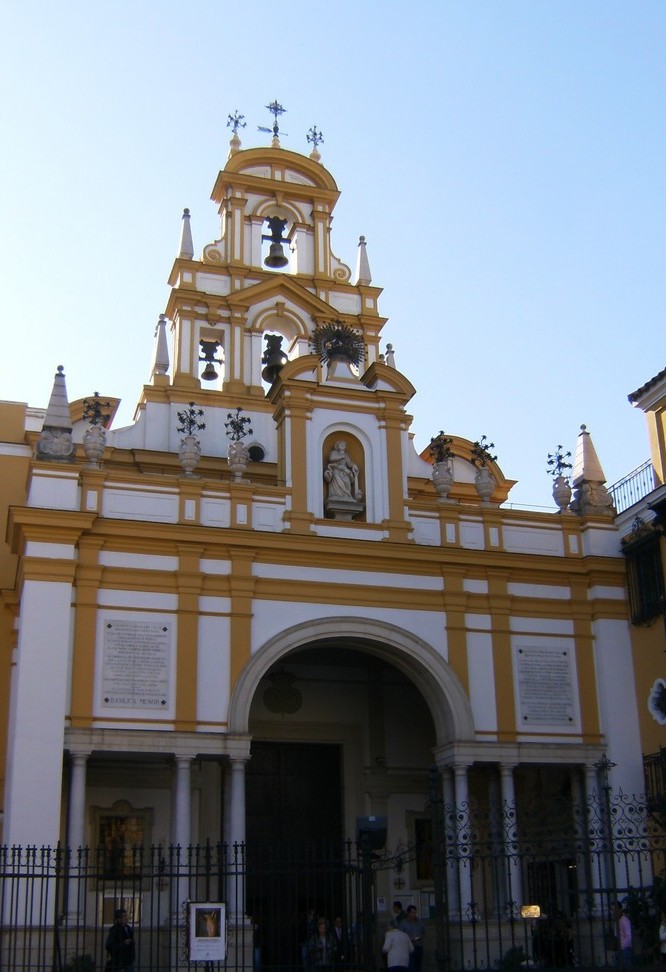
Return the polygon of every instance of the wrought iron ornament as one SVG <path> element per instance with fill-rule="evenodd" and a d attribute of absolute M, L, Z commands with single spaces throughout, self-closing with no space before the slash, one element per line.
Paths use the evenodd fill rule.
<path fill-rule="evenodd" d="M 280 132 L 278 120 L 279 117 L 286 112 L 285 108 L 278 103 L 277 99 L 265 106 L 274 117 L 274 122 L 272 128 L 258 126 L 258 130 L 267 133 L 272 133 L 275 138 L 279 138 L 279 134 L 287 135 L 285 131 Z"/>
<path fill-rule="evenodd" d="M 245 116 L 236 110 L 233 115 L 229 113 L 227 123 L 227 127 L 231 127 L 234 135 L 238 135 L 238 128 L 246 128 L 246 123 L 244 120 Z"/>
<path fill-rule="evenodd" d="M 323 133 L 317 130 L 316 126 L 312 126 L 308 131 L 306 135 L 307 142 L 313 145 L 313 149 L 317 149 L 319 144 L 322 144 L 324 141 Z"/>

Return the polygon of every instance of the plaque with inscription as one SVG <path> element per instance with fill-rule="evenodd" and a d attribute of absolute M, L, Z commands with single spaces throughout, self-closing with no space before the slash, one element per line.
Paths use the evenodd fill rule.
<path fill-rule="evenodd" d="M 161 710 L 169 704 L 171 643 L 171 623 L 162 621 L 124 620 L 110 620 L 105 622 L 104 629 L 101 692 L 101 701 L 104 706 Z"/>
<path fill-rule="evenodd" d="M 575 702 L 573 660 L 570 648 L 551 646 L 520 645 L 515 651 L 519 714 L 521 726 L 555 726 L 570 727 L 577 722 Z"/>

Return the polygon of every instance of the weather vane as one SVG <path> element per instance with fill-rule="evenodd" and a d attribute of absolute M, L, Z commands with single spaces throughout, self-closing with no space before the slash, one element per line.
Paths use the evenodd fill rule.
<path fill-rule="evenodd" d="M 227 127 L 232 127 L 233 134 L 237 136 L 238 129 L 246 127 L 246 123 L 244 120 L 245 116 L 236 110 L 233 115 L 228 114 Z"/>
<path fill-rule="evenodd" d="M 276 100 L 265 106 L 274 116 L 274 122 L 272 129 L 260 126 L 257 127 L 260 132 L 272 133 L 275 138 L 278 138 L 280 133 L 278 121 L 279 116 L 286 112 L 286 110 Z M 286 131 L 281 134 L 287 135 Z"/>
<path fill-rule="evenodd" d="M 324 142 L 324 138 L 322 132 L 318 131 L 315 125 L 308 130 L 306 136 L 307 142 L 312 144 L 314 149 L 317 149 L 318 145 Z"/>

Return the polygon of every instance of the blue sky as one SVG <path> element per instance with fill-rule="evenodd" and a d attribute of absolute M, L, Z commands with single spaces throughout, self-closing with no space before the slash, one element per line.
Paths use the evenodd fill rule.
<path fill-rule="evenodd" d="M 519 505 L 552 503 L 544 459 L 560 443 L 573 451 L 580 423 L 587 423 L 610 483 L 649 455 L 643 415 L 628 404 L 626 395 L 663 368 L 666 147 L 666 4 L 659 2 L 481 0 L 393 2 L 208 2 L 9 2 L 0 21 L 0 122 L 4 134 L 0 165 L 0 264 L 2 279 L 0 398 L 46 405 L 56 365 L 64 364 L 71 400 L 93 392 L 123 397 L 120 419 L 128 423 L 151 361 L 154 324 L 168 297 L 166 281 L 177 249 L 182 209 L 189 206 L 196 252 L 220 234 L 210 192 L 228 151 L 227 115 L 237 109 L 245 115 L 244 148 L 265 143 L 256 126 L 271 123 L 264 105 L 276 98 L 286 107 L 284 147 L 307 152 L 305 133 L 314 123 L 325 133 L 321 157 L 342 191 L 333 226 L 333 248 L 353 268 L 359 234 L 366 235 L 374 285 L 384 287 L 380 310 L 389 320 L 383 336 L 395 346 L 397 365 L 418 389 L 410 407 L 418 450 L 440 429 L 473 439 L 484 433 L 494 441 L 504 475 L 519 481 L 509 498 Z"/>

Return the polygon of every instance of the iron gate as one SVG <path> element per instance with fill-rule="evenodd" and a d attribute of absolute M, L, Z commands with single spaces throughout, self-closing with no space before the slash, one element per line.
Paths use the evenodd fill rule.
<path fill-rule="evenodd" d="M 449 806 L 438 800 L 435 786 L 428 816 L 416 842 L 389 850 L 364 852 L 355 842 L 258 846 L 211 844 L 189 847 L 117 847 L 112 854 L 62 848 L 0 848 L 0 963 L 10 972 L 99 972 L 105 965 L 104 941 L 116 907 L 124 907 L 137 935 L 136 971 L 189 969 L 187 906 L 191 902 L 226 902 L 228 944 L 225 960 L 209 963 L 209 968 L 261 972 L 305 972 L 309 967 L 307 915 L 341 917 L 347 943 L 337 962 L 340 972 L 372 972 L 380 960 L 380 945 L 396 886 L 408 887 L 427 921 L 424 971 L 517 967 L 525 961 L 548 967 L 612 965 L 610 902 L 622 900 L 634 926 L 636 955 L 646 962 L 655 956 L 659 910 L 666 905 L 663 885 L 665 842 L 661 821 L 646 813 L 644 801 L 603 793 L 600 802 L 527 807 Z"/>

